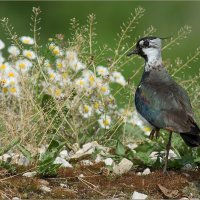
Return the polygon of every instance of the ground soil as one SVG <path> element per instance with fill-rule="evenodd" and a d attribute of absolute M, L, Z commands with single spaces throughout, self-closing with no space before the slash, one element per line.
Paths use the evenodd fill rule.
<path fill-rule="evenodd" d="M 163 198 L 168 199 L 179 199 L 183 197 L 191 197 L 200 198 L 200 170 L 188 171 L 170 171 L 166 174 L 163 174 L 161 170 L 155 171 L 148 175 L 142 176 L 137 175 L 137 171 L 131 171 L 123 175 L 118 176 L 113 174 L 105 167 L 103 163 L 101 163 L 91 166 L 84 166 L 78 165 L 74 168 L 61 168 L 58 172 L 57 176 L 53 177 L 37 177 L 30 178 L 22 176 L 24 169 L 21 169 L 21 173 L 15 174 L 17 175 L 9 174 L 5 169 L 0 169 L 0 194 L 2 199 L 8 199 L 14 197 L 19 197 L 23 199 L 110 199 L 112 198 L 129 199 L 134 191 L 140 192 L 148 195 L 148 199 L 159 199 Z M 52 190 L 49 192 L 45 192 L 41 189 L 41 185 L 45 185 Z M 25 170 L 30 171 L 30 168 Z"/>

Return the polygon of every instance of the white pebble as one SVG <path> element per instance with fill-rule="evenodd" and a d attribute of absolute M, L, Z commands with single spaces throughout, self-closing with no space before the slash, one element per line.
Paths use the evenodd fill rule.
<path fill-rule="evenodd" d="M 27 172 L 22 175 L 25 177 L 33 177 L 38 173 L 35 171 L 31 172 Z"/>
<path fill-rule="evenodd" d="M 131 200 L 142 200 L 147 199 L 148 196 L 145 194 L 140 193 L 136 191 L 134 191 L 132 195 Z"/>
<path fill-rule="evenodd" d="M 62 167 L 68 167 L 72 168 L 73 167 L 69 162 L 64 159 L 60 157 L 56 157 L 55 162 L 54 160 L 54 164 L 61 164 Z"/>
<path fill-rule="evenodd" d="M 105 165 L 110 166 L 112 165 L 114 161 L 113 160 L 112 158 L 107 158 L 104 160 L 105 164 Z"/>

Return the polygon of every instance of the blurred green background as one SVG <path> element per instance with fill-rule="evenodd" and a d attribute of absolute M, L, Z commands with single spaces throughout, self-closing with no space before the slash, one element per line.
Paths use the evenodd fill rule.
<path fill-rule="evenodd" d="M 34 1 L 36 2 L 0 2 L 0 18 L 5 17 L 9 18 L 19 36 L 24 35 L 31 35 L 29 29 L 30 17 L 33 6 L 40 6 L 42 13 L 41 15 L 42 19 L 41 25 L 42 29 L 41 34 L 41 41 L 45 43 L 49 37 L 53 37 L 57 33 L 63 33 L 67 36 L 69 36 L 69 23 L 71 18 L 75 17 L 79 20 L 81 24 L 86 22 L 87 16 L 88 14 L 92 13 L 96 14 L 97 20 L 97 39 L 99 44 L 107 43 L 109 46 L 114 47 L 116 35 L 120 30 L 120 25 L 129 17 L 131 12 L 133 12 L 136 7 L 141 6 L 146 9 L 145 15 L 141 20 L 138 26 L 134 32 L 133 38 L 139 34 L 142 34 L 145 29 L 151 25 L 158 29 L 156 35 L 163 37 L 175 35 L 180 28 L 186 24 L 192 27 L 193 31 L 189 38 L 184 41 L 180 46 L 176 46 L 172 50 L 164 52 L 164 58 L 170 58 L 172 59 L 178 57 L 184 58 L 195 50 L 200 44 L 200 2 L 159 2 L 143 1 L 139 2 L 123 1 L 108 1 L 110 2 L 102 1 L 103 2 L 97 1 L 76 1 L 56 2 L 48 1 L 40 2 Z M 4 30 L 1 27 L 0 32 L 0 38 L 5 40 Z"/>

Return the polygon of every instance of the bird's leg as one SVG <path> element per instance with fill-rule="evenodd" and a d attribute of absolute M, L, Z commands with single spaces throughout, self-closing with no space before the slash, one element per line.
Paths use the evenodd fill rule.
<path fill-rule="evenodd" d="M 168 161 L 169 151 L 171 147 L 171 146 L 172 132 L 170 131 L 169 139 L 167 144 L 166 147 L 166 154 L 165 163 L 163 171 L 163 173 L 166 173 L 167 171 L 167 167 Z"/>
<path fill-rule="evenodd" d="M 155 128 L 153 129 L 152 130 L 149 136 L 149 139 L 153 140 L 153 139 L 155 135 L 157 140 L 159 136 L 159 129 Z"/>
<path fill-rule="evenodd" d="M 152 129 L 150 134 L 149 137 L 150 140 L 153 140 L 155 132 L 156 132 L 156 129 Z"/>

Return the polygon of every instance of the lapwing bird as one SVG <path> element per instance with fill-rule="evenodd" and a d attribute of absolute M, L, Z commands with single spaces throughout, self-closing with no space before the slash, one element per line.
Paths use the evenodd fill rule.
<path fill-rule="evenodd" d="M 189 98 L 186 91 L 178 84 L 177 84 L 169 74 L 163 64 L 161 54 L 162 38 L 154 37 L 151 36 L 142 38 L 138 41 L 136 45 L 136 49 L 126 55 L 129 56 L 135 54 L 141 56 L 145 61 L 144 71 L 140 82 L 136 90 L 135 97 L 135 104 L 136 108 L 140 115 L 144 118 L 150 123 L 153 128 L 150 134 L 150 138 L 158 135 L 160 129 L 168 130 L 169 134 L 169 140 L 166 147 L 166 155 L 164 167 L 164 173 L 167 169 L 168 157 L 171 146 L 172 132 L 179 133 L 182 138 L 187 145 L 191 147 L 196 147 L 200 145 L 200 129 L 195 121 L 194 116 Z"/>

